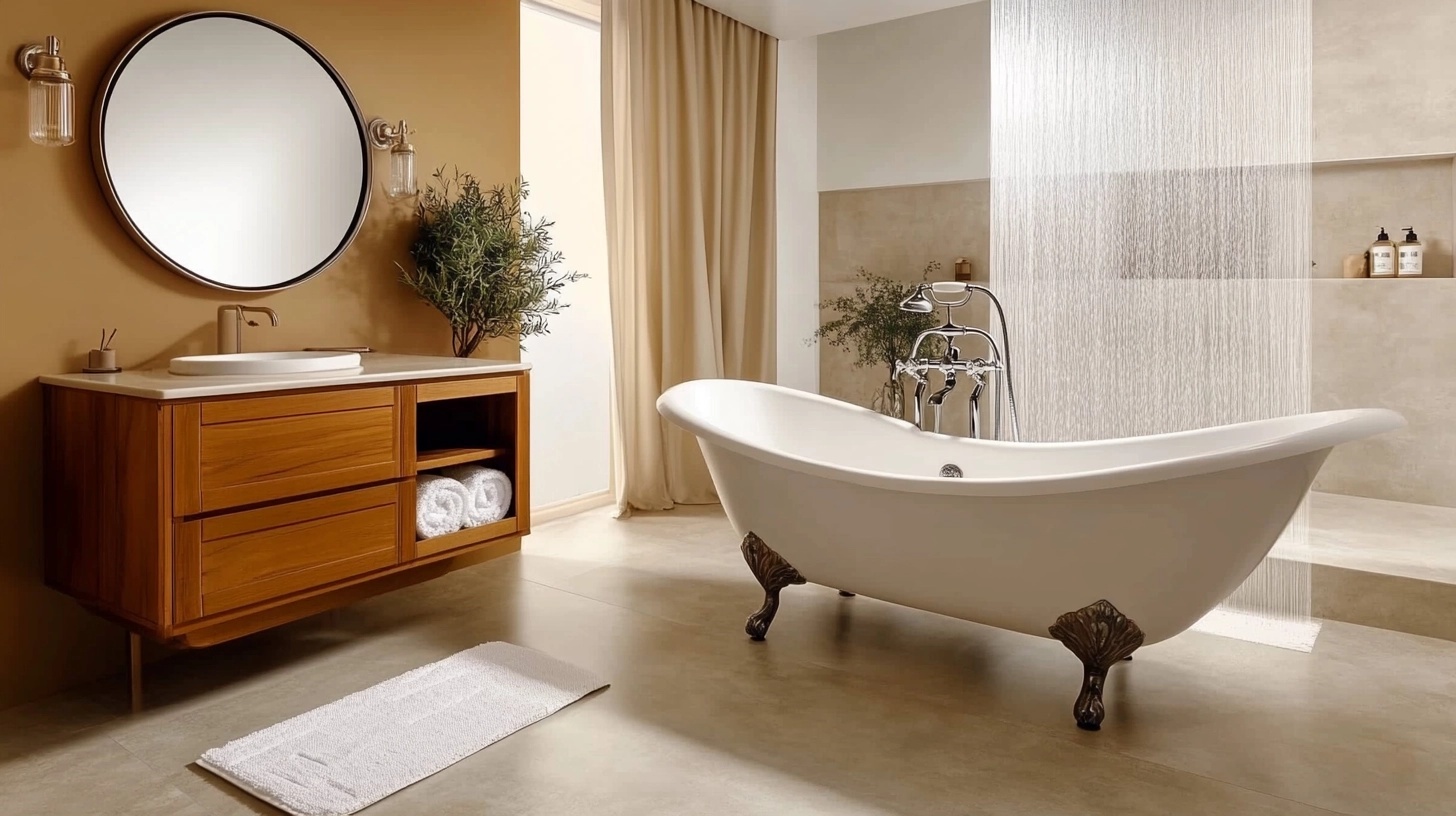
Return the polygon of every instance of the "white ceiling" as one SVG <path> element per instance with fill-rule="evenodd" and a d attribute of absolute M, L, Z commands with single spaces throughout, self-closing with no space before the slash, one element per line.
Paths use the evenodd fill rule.
<path fill-rule="evenodd" d="M 978 0 L 697 0 L 704 4 L 780 39 L 789 40 L 872 24 L 968 4 Z"/>

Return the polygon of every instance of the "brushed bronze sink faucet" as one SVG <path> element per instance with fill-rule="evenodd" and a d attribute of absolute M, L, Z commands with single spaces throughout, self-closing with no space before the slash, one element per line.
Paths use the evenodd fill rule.
<path fill-rule="evenodd" d="M 262 314 L 267 316 L 274 327 L 279 326 L 279 319 L 276 311 L 266 307 L 253 307 L 237 304 L 231 304 L 218 307 L 217 350 L 219 354 L 234 354 L 243 352 L 243 324 L 256 327 L 259 323 L 247 317 L 248 314 Z"/>

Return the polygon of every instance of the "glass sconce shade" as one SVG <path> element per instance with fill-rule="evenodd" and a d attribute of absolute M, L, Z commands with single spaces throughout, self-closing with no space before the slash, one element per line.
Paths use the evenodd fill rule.
<path fill-rule="evenodd" d="M 402 142 L 392 147 L 390 153 L 390 174 L 386 189 L 386 196 L 392 200 L 398 200 L 414 196 L 417 192 L 414 149 L 407 143 Z"/>
<path fill-rule="evenodd" d="M 75 140 L 74 87 L 60 54 L 60 41 L 51 35 L 44 46 L 32 45 L 22 47 L 17 55 L 17 66 L 29 80 L 29 135 L 32 141 L 43 146 L 58 147 L 72 144 Z"/>
<path fill-rule="evenodd" d="M 415 159 L 415 150 L 408 140 L 409 130 L 408 124 L 403 119 L 393 126 L 381 118 L 373 118 L 368 125 L 367 132 L 371 146 L 378 150 L 389 150 L 389 177 L 383 186 L 387 197 L 391 200 L 396 201 L 417 195 Z"/>
<path fill-rule="evenodd" d="M 70 145 L 74 142 L 74 86 L 69 82 L 58 82 L 33 78 L 29 82 L 29 136 L 32 141 L 42 146 L 55 147 Z"/>

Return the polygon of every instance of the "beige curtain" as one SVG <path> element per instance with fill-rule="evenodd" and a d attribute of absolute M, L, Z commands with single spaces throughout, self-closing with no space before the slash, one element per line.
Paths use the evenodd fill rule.
<path fill-rule="evenodd" d="M 775 127 L 777 40 L 690 0 L 606 0 L 602 17 L 603 139 L 616 394 L 615 482 L 620 513 L 718 500 L 695 439 L 660 420 L 654 402 L 668 387 L 691 379 L 720 377 L 771 381 L 775 375 Z"/>

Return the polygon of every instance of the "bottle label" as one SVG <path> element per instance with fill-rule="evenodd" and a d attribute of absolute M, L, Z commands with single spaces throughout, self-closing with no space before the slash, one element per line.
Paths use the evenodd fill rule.
<path fill-rule="evenodd" d="M 1374 247 L 1370 250 L 1371 264 L 1371 277 L 1377 277 L 1396 276 L 1396 254 L 1393 246 L 1385 246 L 1383 247 Z"/>
<path fill-rule="evenodd" d="M 1410 246 L 1399 248 L 1398 271 L 1398 276 L 1420 276 L 1423 272 L 1423 247 Z"/>

